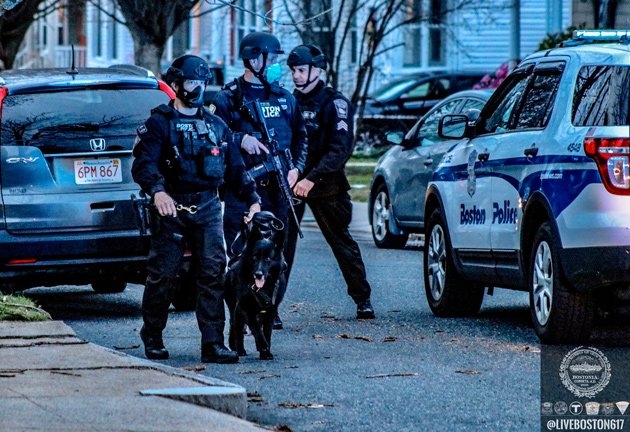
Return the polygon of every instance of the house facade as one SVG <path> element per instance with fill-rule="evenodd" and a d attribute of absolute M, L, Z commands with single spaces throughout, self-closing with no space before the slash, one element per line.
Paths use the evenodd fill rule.
<path fill-rule="evenodd" d="M 374 60 L 375 71 L 372 87 L 376 87 L 396 76 L 428 69 L 441 69 L 491 72 L 510 59 L 515 45 L 514 27 L 513 0 L 481 1 L 457 9 L 458 0 L 407 0 L 392 25 L 402 22 L 411 14 L 426 16 L 421 22 L 396 28 L 382 41 L 383 53 Z M 163 69 L 176 57 L 185 53 L 192 53 L 224 66 L 225 79 L 229 80 L 241 74 L 244 66 L 238 56 L 238 44 L 242 37 L 251 31 L 270 30 L 279 36 L 285 51 L 302 42 L 294 28 L 286 24 L 303 11 L 302 6 L 312 3 L 289 0 L 237 0 L 232 7 L 222 7 L 216 2 L 200 2 L 191 13 L 192 19 L 182 25 L 168 42 L 162 62 Z M 81 9 L 71 12 L 63 8 L 33 24 L 26 37 L 16 67 L 66 66 L 72 38 L 78 66 L 107 66 L 113 64 L 134 62 L 132 39 L 113 0 L 95 0 L 84 3 Z M 580 0 L 520 0 L 520 37 L 517 50 L 521 58 L 536 50 L 544 36 L 559 26 L 564 29 L 571 24 L 581 7 Z M 361 63 L 361 47 L 364 40 L 363 30 L 370 14 L 370 7 L 361 8 L 353 19 L 343 47 L 342 61 L 339 67 L 339 81 L 342 91 L 353 91 L 357 69 Z M 333 15 L 347 16 L 349 12 L 336 10 L 336 1 L 333 5 Z M 321 38 L 330 37 L 330 29 L 321 28 Z M 287 69 L 283 78 L 285 83 L 291 82 Z M 244 10 L 255 11 L 256 15 Z"/>

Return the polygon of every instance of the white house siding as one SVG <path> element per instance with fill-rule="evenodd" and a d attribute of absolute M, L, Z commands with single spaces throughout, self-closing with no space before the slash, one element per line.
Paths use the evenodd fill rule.
<path fill-rule="evenodd" d="M 454 40 L 449 44 L 450 54 L 448 67 L 452 69 L 487 71 L 493 71 L 501 64 L 510 60 L 510 46 L 511 30 L 510 9 L 505 7 L 497 7 L 498 11 L 492 14 L 477 14 L 472 11 L 466 11 L 454 18 Z M 548 22 L 551 18 L 547 10 L 547 0 L 521 0 L 521 39 L 520 48 L 521 58 L 537 50 L 539 44 L 547 34 Z M 571 0 L 563 0 L 563 9 L 562 18 L 563 28 L 569 27 L 571 20 Z"/>

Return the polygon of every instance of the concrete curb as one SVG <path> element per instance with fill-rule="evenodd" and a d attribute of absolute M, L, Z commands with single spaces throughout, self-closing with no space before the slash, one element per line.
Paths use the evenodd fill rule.
<path fill-rule="evenodd" d="M 154 370 L 170 375 L 188 379 L 203 385 L 198 387 L 189 387 L 154 389 L 148 389 L 139 392 L 145 396 L 160 396 L 199 405 L 242 418 L 246 418 L 247 406 L 247 398 L 246 389 L 238 385 L 210 377 L 198 374 L 148 360 L 135 357 L 125 353 L 105 347 L 90 343 L 90 345 L 116 355 L 127 358 L 132 362 L 143 368 Z"/>

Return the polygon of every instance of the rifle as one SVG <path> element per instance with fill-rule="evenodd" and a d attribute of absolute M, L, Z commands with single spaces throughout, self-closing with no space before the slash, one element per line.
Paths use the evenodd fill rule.
<path fill-rule="evenodd" d="M 246 172 L 255 179 L 264 174 L 274 174 L 280 187 L 281 192 L 284 199 L 288 205 L 296 225 L 299 236 L 303 239 L 303 236 L 294 206 L 302 202 L 294 197 L 286 177 L 287 172 L 295 168 L 292 160 L 292 156 L 289 149 L 279 150 L 277 141 L 272 138 L 263 115 L 261 106 L 259 100 L 255 100 L 243 104 L 241 110 L 252 122 L 258 130 L 262 138 L 261 142 L 269 149 L 269 154 L 266 155 L 267 160 L 253 167 Z"/>
<path fill-rule="evenodd" d="M 130 197 L 132 202 L 133 207 L 139 231 L 141 236 L 146 236 L 151 235 L 149 230 L 150 226 L 150 207 L 151 205 L 149 197 L 142 191 L 140 191 L 139 196 L 141 197 L 137 198 L 133 192 Z"/>

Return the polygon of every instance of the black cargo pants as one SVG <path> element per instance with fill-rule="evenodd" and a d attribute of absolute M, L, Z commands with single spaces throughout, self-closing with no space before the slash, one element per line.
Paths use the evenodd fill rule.
<path fill-rule="evenodd" d="M 223 283 L 226 260 L 223 238 L 222 218 L 220 201 L 216 190 L 197 194 L 170 194 L 177 203 L 187 206 L 197 205 L 197 212 L 192 214 L 185 210 L 178 211 L 177 217 L 156 217 L 157 221 L 154 225 L 147 267 L 148 275 L 142 303 L 143 319 L 146 330 L 151 334 L 160 334 L 166 326 L 168 315 L 168 309 L 174 293 L 174 282 L 181 264 L 186 244 L 192 251 L 194 262 L 192 268 L 196 269 L 197 308 L 196 313 L 202 344 L 224 343 L 223 333 L 225 318 L 223 301 L 224 295 Z"/>
<path fill-rule="evenodd" d="M 346 190 L 335 195 L 317 198 L 308 198 L 307 202 L 321 231 L 332 250 L 347 285 L 347 292 L 357 304 L 370 298 L 371 288 L 367 280 L 365 268 L 358 245 L 351 235 L 348 228 L 352 218 L 352 207 L 351 198 Z M 298 233 L 297 228 L 292 218 L 289 218 L 289 231 L 284 253 L 287 264 L 287 282 L 290 274 L 295 254 Z M 301 223 L 305 209 L 304 202 L 295 208 Z"/>

